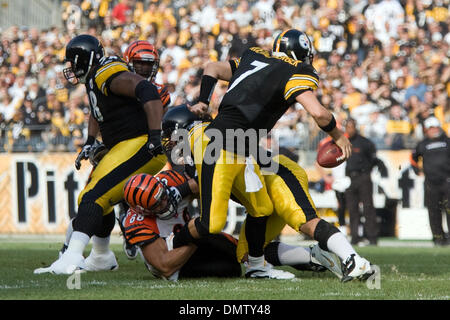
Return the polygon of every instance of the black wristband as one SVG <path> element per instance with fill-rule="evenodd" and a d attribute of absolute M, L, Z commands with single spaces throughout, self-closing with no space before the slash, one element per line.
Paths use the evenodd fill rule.
<path fill-rule="evenodd" d="M 160 100 L 160 97 L 157 89 L 155 85 L 151 84 L 150 82 L 146 80 L 141 80 L 137 85 L 135 89 L 135 96 L 140 103 L 144 104 L 149 101 L 154 100 Z"/>
<path fill-rule="evenodd" d="M 203 75 L 202 77 L 200 90 L 199 101 L 209 105 L 210 100 L 216 84 L 218 80 L 218 79 L 208 75 Z"/>
<path fill-rule="evenodd" d="M 332 118 L 329 123 L 325 126 L 319 126 L 323 131 L 328 132 L 332 131 L 336 126 L 336 121 L 333 115 L 332 114 Z"/>
<path fill-rule="evenodd" d="M 161 134 L 162 130 L 158 129 L 152 129 L 148 131 L 148 140 L 155 146 L 162 144 L 161 143 Z"/>
<path fill-rule="evenodd" d="M 182 198 L 183 198 L 192 194 L 192 192 L 190 188 L 188 180 L 182 184 L 177 186 L 176 188 L 179 192 Z"/>
<path fill-rule="evenodd" d="M 88 135 L 85 145 L 93 145 L 95 141 L 95 137 L 90 135 Z"/>

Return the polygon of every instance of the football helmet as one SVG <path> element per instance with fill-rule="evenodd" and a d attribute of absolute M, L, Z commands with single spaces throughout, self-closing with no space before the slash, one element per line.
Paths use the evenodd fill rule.
<path fill-rule="evenodd" d="M 186 182 L 187 180 L 185 176 L 174 170 L 166 170 L 160 172 L 155 176 L 158 180 L 162 182 L 168 187 L 175 187 L 180 185 Z"/>
<path fill-rule="evenodd" d="M 183 129 L 189 130 L 193 126 L 194 122 L 203 120 L 201 118 L 190 111 L 186 104 L 182 104 L 184 105 L 175 106 L 169 109 L 164 115 L 162 119 L 162 132 L 161 136 L 162 140 L 162 144 L 166 152 L 170 151 L 173 146 L 171 142 L 172 134 L 176 132 L 176 130 Z"/>
<path fill-rule="evenodd" d="M 127 181 L 124 187 L 124 200 L 137 212 L 143 215 L 149 215 L 157 217 L 162 220 L 167 220 L 174 216 L 177 212 L 178 202 L 174 193 L 166 184 L 155 176 L 148 174 L 142 173 L 133 176 Z"/>
<path fill-rule="evenodd" d="M 313 58 L 313 51 L 312 44 L 308 36 L 303 32 L 296 29 L 289 29 L 277 35 L 273 43 L 272 56 L 286 56 L 293 59 L 303 61 L 309 64 L 312 64 Z"/>
<path fill-rule="evenodd" d="M 125 51 L 124 55 L 124 59 L 132 71 L 146 78 L 150 81 L 152 81 L 158 71 L 159 65 L 159 55 L 155 47 L 147 41 L 139 40 L 131 43 Z"/>
<path fill-rule="evenodd" d="M 64 69 L 63 72 L 66 79 L 73 84 L 82 83 L 86 83 L 86 79 L 92 67 L 98 64 L 100 60 L 104 55 L 104 49 L 100 41 L 91 35 L 84 34 L 75 37 L 67 43 L 64 62 L 70 62 L 70 67 Z"/>

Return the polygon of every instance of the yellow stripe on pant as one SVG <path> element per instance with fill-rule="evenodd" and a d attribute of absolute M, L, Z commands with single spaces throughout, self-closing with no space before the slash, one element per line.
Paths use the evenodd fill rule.
<path fill-rule="evenodd" d="M 205 133 L 206 125 L 197 125 L 190 131 L 190 145 L 198 176 L 200 193 L 200 218 L 203 225 L 208 228 L 209 233 L 218 233 L 222 231 L 226 223 L 228 206 L 231 192 L 238 198 L 252 216 L 258 217 L 270 215 L 273 210 L 273 206 L 265 186 L 264 180 L 259 169 L 258 165 L 254 162 L 255 172 L 263 184 L 263 188 L 256 192 L 249 193 L 245 191 L 245 181 L 244 177 L 245 167 L 245 158 L 228 151 L 221 149 L 216 150 L 218 154 L 214 157 L 215 161 L 208 162 L 211 158 L 206 159 L 204 155 L 211 151 L 208 145 L 211 146 L 210 139 Z"/>
<path fill-rule="evenodd" d="M 110 150 L 107 153 L 98 164 L 96 168 L 92 171 L 87 184 L 78 197 L 78 205 L 83 201 L 93 201 L 102 207 L 104 216 L 112 212 L 113 206 L 120 202 L 123 198 L 123 187 L 127 180 L 133 175 L 140 173 L 156 174 L 163 168 L 167 161 L 166 155 L 159 155 L 151 159 L 146 146 L 148 139 L 148 135 L 143 135 L 138 137 L 126 140 L 118 143 Z"/>
<path fill-rule="evenodd" d="M 264 247 L 279 235 L 287 223 L 290 226 L 298 232 L 300 227 L 305 223 L 310 220 L 317 217 L 316 209 L 308 190 L 308 179 L 305 170 L 299 165 L 285 156 L 281 155 L 277 155 L 272 158 L 279 164 L 277 174 L 266 172 L 263 167 L 264 179 L 268 192 L 274 206 L 274 211 L 267 221 Z M 245 234 L 245 222 L 241 229 L 237 250 L 237 260 L 241 262 L 248 250 L 248 246 Z"/>

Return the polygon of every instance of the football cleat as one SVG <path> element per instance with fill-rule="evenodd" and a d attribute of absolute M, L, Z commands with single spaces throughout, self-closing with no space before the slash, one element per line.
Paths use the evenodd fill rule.
<path fill-rule="evenodd" d="M 335 254 L 321 249 L 318 244 L 310 246 L 311 252 L 311 263 L 318 264 L 328 269 L 340 279 L 344 276 L 341 268 L 342 263 L 338 256 Z"/>
<path fill-rule="evenodd" d="M 346 260 L 343 265 L 343 276 L 341 280 L 342 282 L 346 282 L 350 281 L 354 279 L 365 280 L 376 272 L 372 269 L 369 261 L 359 256 L 360 255 L 351 254 Z"/>
<path fill-rule="evenodd" d="M 68 246 L 65 242 L 59 252 L 59 258 L 63 255 L 66 250 L 67 250 Z"/>
<path fill-rule="evenodd" d="M 128 243 L 124 238 L 123 244 L 123 248 L 126 255 L 129 260 L 135 260 L 138 254 L 138 250 L 137 246 L 129 244 Z"/>
<path fill-rule="evenodd" d="M 289 272 L 281 270 L 274 269 L 272 265 L 266 261 L 265 261 L 264 265 L 256 266 L 251 266 L 247 263 L 245 263 L 246 268 L 245 277 L 248 278 L 262 278 L 282 280 L 287 280 L 295 278 L 295 275 Z"/>
<path fill-rule="evenodd" d="M 34 270 L 34 274 L 50 273 L 55 274 L 73 274 L 77 270 L 85 270 L 86 266 L 84 257 L 80 254 L 76 254 L 71 252 L 66 251 L 65 253 L 61 255 L 59 259 L 54 262 L 48 267 L 42 268 L 38 268 Z"/>
<path fill-rule="evenodd" d="M 292 267 L 296 269 L 296 270 L 303 271 L 322 272 L 326 271 L 327 269 L 327 268 L 319 264 L 313 263 L 314 262 L 311 262 L 303 264 L 289 265 Z"/>
<path fill-rule="evenodd" d="M 117 270 L 119 266 L 115 257 L 114 253 L 110 250 L 106 253 L 102 254 L 97 253 L 92 250 L 89 256 L 85 260 L 86 267 L 86 271 L 113 271 Z"/>

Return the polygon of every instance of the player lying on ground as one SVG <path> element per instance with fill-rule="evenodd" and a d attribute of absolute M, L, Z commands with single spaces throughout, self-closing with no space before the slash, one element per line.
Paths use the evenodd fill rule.
<path fill-rule="evenodd" d="M 180 277 L 239 277 L 241 273 L 241 268 L 235 257 L 237 240 L 225 233 L 216 234 L 197 242 L 173 250 L 173 234 L 192 218 L 187 208 L 192 196 L 188 195 L 182 198 L 180 191 L 192 185 L 193 179 L 187 179 L 186 176 L 173 170 L 165 170 L 154 176 L 147 174 L 140 174 L 132 177 L 126 184 L 124 190 L 124 196 L 130 208 L 120 224 L 124 238 L 131 245 L 138 246 L 142 257 L 147 267 L 155 276 L 176 281 Z"/>
<path fill-rule="evenodd" d="M 244 262 L 246 241 L 239 240 L 242 244 L 237 247 L 238 241 L 230 235 L 223 233 L 211 235 L 188 245 L 173 249 L 173 234 L 193 217 L 188 210 L 188 204 L 193 198 L 193 194 L 180 199 L 179 190 L 183 189 L 182 185 L 189 183 L 192 189 L 198 190 L 195 179 L 188 179 L 183 175 L 174 170 L 166 170 L 154 176 L 143 174 L 136 175 L 125 185 L 124 194 L 130 208 L 121 222 L 122 233 L 129 244 L 138 246 L 142 257 L 147 267 L 155 276 L 171 280 L 189 277 L 237 277 L 241 275 L 240 261 Z M 288 265 L 300 270 L 321 271 L 325 270 L 318 259 L 326 262 L 327 268 L 331 265 L 323 256 L 324 252 L 333 265 L 340 266 L 339 259 L 328 254 L 315 245 L 312 249 L 294 246 L 275 241 L 266 247 L 270 254 L 271 261 L 278 265 Z M 236 250 L 244 255 L 236 260 Z M 277 231 L 280 225 L 275 217 L 274 221 Z"/>

